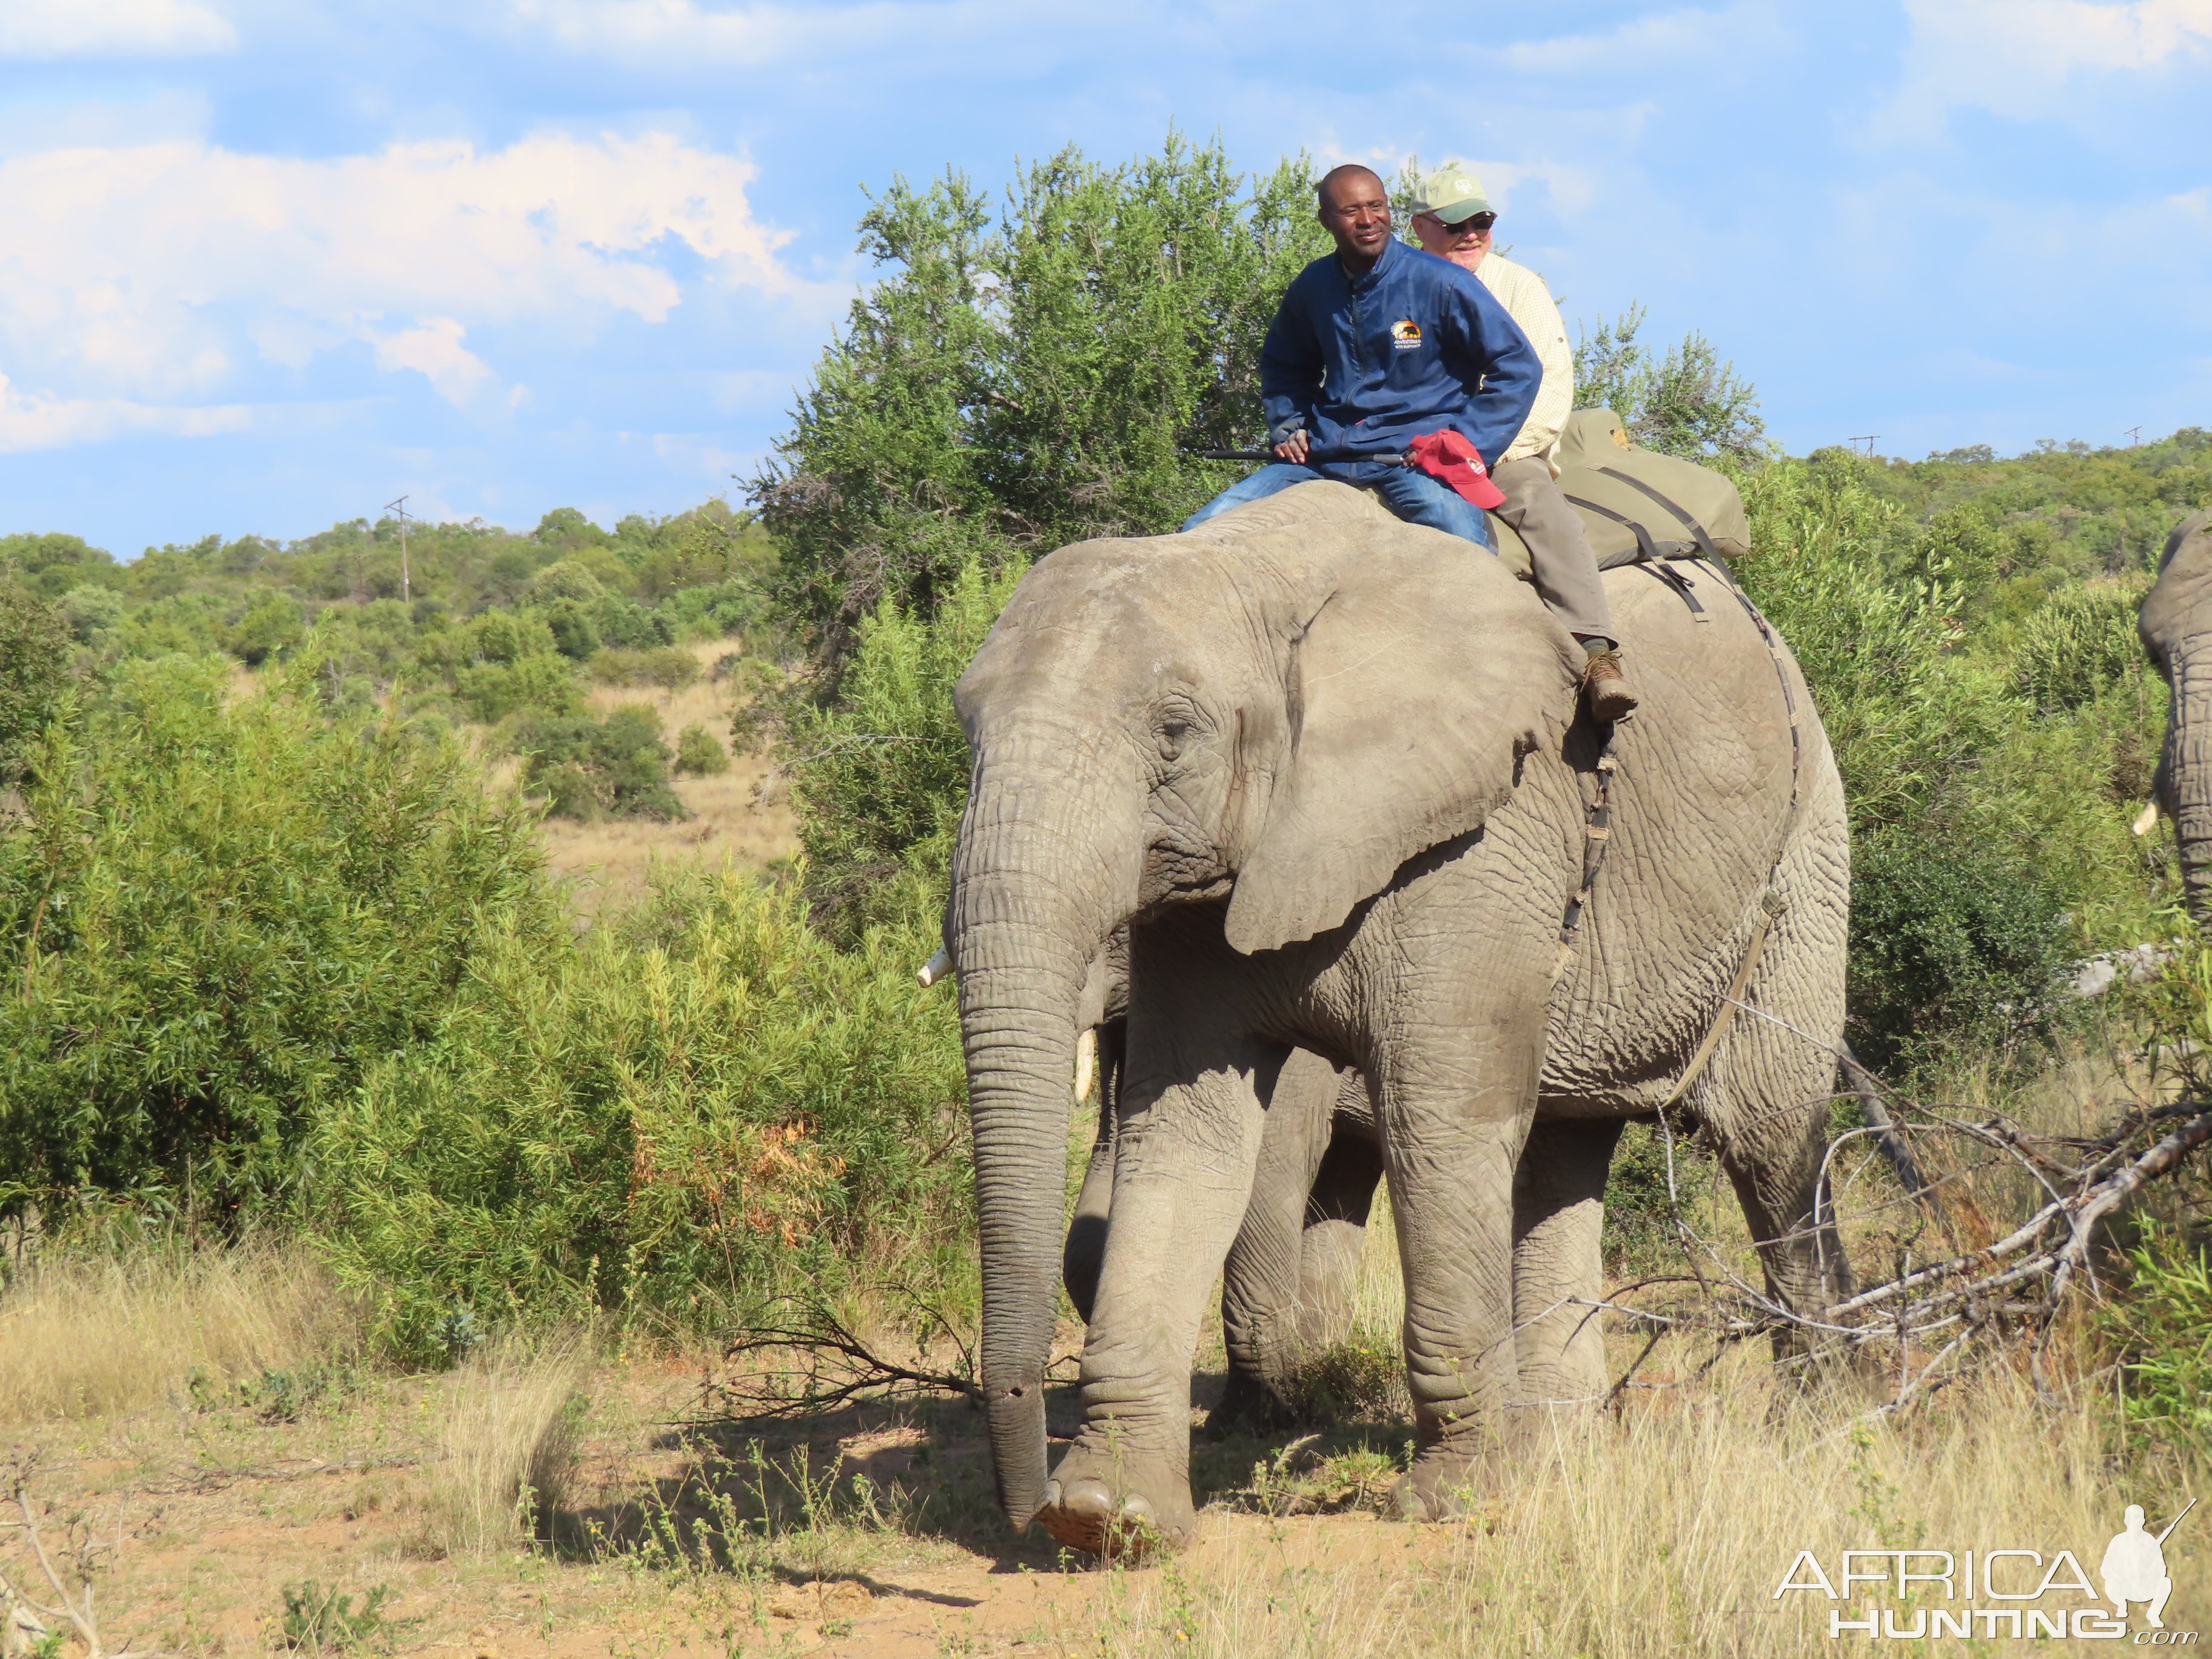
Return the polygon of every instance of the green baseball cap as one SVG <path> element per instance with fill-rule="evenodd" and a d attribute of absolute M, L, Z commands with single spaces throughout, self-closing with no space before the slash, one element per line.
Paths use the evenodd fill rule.
<path fill-rule="evenodd" d="M 1448 223 L 1457 223 L 1480 213 L 1495 211 L 1479 178 L 1468 165 L 1453 161 L 1423 176 L 1417 183 L 1410 205 L 1413 213 L 1431 215 Z"/>

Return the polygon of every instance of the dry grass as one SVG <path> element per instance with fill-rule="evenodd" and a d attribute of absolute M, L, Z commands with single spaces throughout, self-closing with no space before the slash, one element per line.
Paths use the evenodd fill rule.
<path fill-rule="evenodd" d="M 57 1253 L 33 1259 L 0 1294 L 0 1423 L 94 1416 L 181 1398 L 195 1375 L 213 1388 L 270 1372 L 296 1373 L 350 1358 L 360 1347 L 361 1320 L 319 1264 L 301 1247 L 251 1242 L 232 1249 L 198 1251 L 150 1246 L 86 1256 Z"/>
<path fill-rule="evenodd" d="M 1843 1549 L 2037 1550 L 2047 1565 L 2066 1548 L 2093 1574 L 2130 1501 L 2171 1516 L 2177 1496 L 2113 1480 L 2093 1412 L 2047 1410 L 2008 1376 L 1990 1378 L 1936 1414 L 1903 1423 L 1839 1429 L 1838 1413 L 1786 1412 L 1776 1421 L 1767 1382 L 1747 1354 L 1735 1383 L 1670 1395 L 1623 1422 L 1559 1427 L 1471 1524 L 1418 1528 L 1323 1520 L 1217 1533 L 1189 1559 L 1154 1573 L 1123 1576 L 1092 1621 L 1086 1649 L 1115 1655 L 1156 1651 L 1357 1659 L 1406 1655 L 1792 1656 L 1834 1653 L 1828 1611 L 1856 1620 L 1886 1607 L 1910 1630 L 1915 1608 L 2015 1606 L 2054 1611 L 2087 1604 L 2064 1590 L 2023 1603 L 1921 1594 L 1911 1604 L 1862 1585 L 1848 1603 L 1811 1592 L 1774 1596 L 1801 1549 L 1811 1549 L 1839 1586 Z M 2176 1541 L 2168 1559 L 2184 1627 L 2203 1618 L 2212 1585 L 2203 1552 Z"/>
<path fill-rule="evenodd" d="M 443 1403 L 437 1454 L 423 1481 L 434 1545 L 447 1556 L 481 1557 L 503 1551 L 544 1531 L 568 1497 L 581 1443 L 591 1357 L 587 1341 L 571 1333 L 531 1340 L 513 1339 L 471 1358 L 453 1378 Z"/>

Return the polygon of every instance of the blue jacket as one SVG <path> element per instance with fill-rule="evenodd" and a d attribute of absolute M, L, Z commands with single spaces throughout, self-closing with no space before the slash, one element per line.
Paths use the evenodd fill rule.
<path fill-rule="evenodd" d="M 1261 358 L 1261 389 L 1271 445 L 1303 426 L 1317 452 L 1400 453 L 1414 436 L 1449 428 L 1462 434 L 1493 466 L 1516 437 L 1537 396 L 1543 374 L 1538 355 L 1505 310 L 1471 272 L 1393 238 L 1369 271 L 1349 279 L 1334 252 L 1309 264 L 1290 285 L 1267 336 Z M 1313 463 L 1324 474 L 1358 483 L 1386 471 L 1387 462 L 1357 460 Z"/>

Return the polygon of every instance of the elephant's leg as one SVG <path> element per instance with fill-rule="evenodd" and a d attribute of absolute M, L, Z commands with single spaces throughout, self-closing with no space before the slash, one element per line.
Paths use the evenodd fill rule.
<path fill-rule="evenodd" d="M 1513 1195 L 1516 1170 L 1531 1118 L 1543 1037 L 1541 1003 L 1532 992 L 1522 1006 L 1451 1012 L 1452 1018 L 1416 1023 L 1416 1037 L 1400 1035 L 1382 1064 L 1382 1122 L 1390 1194 L 1406 1283 L 1404 1343 L 1419 1443 L 1414 1467 L 1393 1495 L 1394 1507 L 1404 1516 L 1440 1517 L 1459 1508 L 1461 1489 L 1482 1481 L 1517 1436 L 1511 1413 L 1519 1393 L 1513 1322 Z"/>
<path fill-rule="evenodd" d="M 1111 1215 L 1081 1370 L 1085 1425 L 1050 1478 L 1037 1520 L 1060 1541 L 1094 1553 L 1130 1546 L 1151 1533 L 1171 1543 L 1188 1537 L 1195 1523 L 1188 1483 L 1191 1367 L 1210 1290 L 1245 1214 L 1265 1123 L 1263 1107 L 1290 1053 L 1288 1047 L 1219 1030 L 1214 1015 L 1179 973 L 1139 973 L 1114 1166 Z"/>
<path fill-rule="evenodd" d="M 1328 1149 L 1314 1179 L 1306 1208 L 1299 1279 L 1298 1338 L 1304 1352 L 1346 1340 L 1351 1334 L 1360 1266 L 1374 1195 L 1383 1175 L 1382 1154 L 1370 1111 L 1348 1113 L 1342 1109 L 1346 1094 L 1356 1092 L 1364 1109 L 1367 1085 L 1358 1073 L 1347 1070 L 1333 1120 Z"/>
<path fill-rule="evenodd" d="M 1522 1401 L 1529 1406 L 1582 1404 L 1601 1394 L 1606 1385 L 1602 1333 L 1595 1304 L 1602 1293 L 1601 1240 L 1604 1189 L 1610 1163 L 1623 1126 L 1618 1119 L 1567 1119 L 1537 1122 L 1532 1128 L 1517 1168 L 1514 1197 L 1514 1297 L 1519 1381 Z"/>
<path fill-rule="evenodd" d="M 1126 1018 L 1115 1018 L 1097 1027 L 1099 1120 L 1097 1137 L 1070 1221 L 1063 1254 L 1063 1280 L 1076 1312 L 1087 1323 L 1091 1317 L 1109 1228 L 1119 1085 L 1126 1040 Z"/>
<path fill-rule="evenodd" d="M 1223 1401 L 1209 1422 L 1209 1428 L 1261 1428 L 1279 1420 L 1290 1404 L 1289 1386 L 1302 1353 L 1301 1268 L 1311 1197 L 1331 1150 L 1331 1119 L 1340 1084 L 1336 1066 L 1308 1049 L 1295 1049 L 1283 1068 L 1267 1108 L 1249 1206 L 1224 1264 L 1222 1310 L 1230 1374 Z"/>
<path fill-rule="evenodd" d="M 1770 1295 L 1792 1309 L 1812 1312 L 1849 1294 L 1851 1273 L 1820 1183 L 1844 1012 L 1843 886 L 1848 880 L 1848 855 L 1838 828 L 1831 838 L 1801 842 L 1786 860 L 1774 884 L 1784 901 L 1744 1000 L 1775 1019 L 1739 1012 L 1717 1052 L 1697 1101 L 1759 1249 Z M 1775 1335 L 1778 1358 L 1796 1358 L 1818 1346 L 1805 1332 L 1784 1329 Z"/>

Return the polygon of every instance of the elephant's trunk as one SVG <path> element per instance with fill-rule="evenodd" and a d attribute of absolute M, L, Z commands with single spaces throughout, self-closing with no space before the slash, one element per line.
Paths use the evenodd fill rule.
<path fill-rule="evenodd" d="M 2191 914 L 2203 922 L 2212 915 L 2212 632 L 2188 636 L 2171 659 L 2172 700 L 2166 759 L 2172 812 L 2175 819 L 2186 897 Z"/>
<path fill-rule="evenodd" d="M 956 854 L 951 933 L 959 986 L 973 1133 L 982 1280 L 981 1377 L 1001 1505 L 1018 1529 L 1044 1502 L 1046 1443 L 1042 1382 L 1054 1330 L 1064 1207 L 1079 998 L 1091 960 L 1115 921 L 1112 830 L 1097 799 L 1062 744 L 1052 750 L 1053 769 L 980 757 Z"/>

